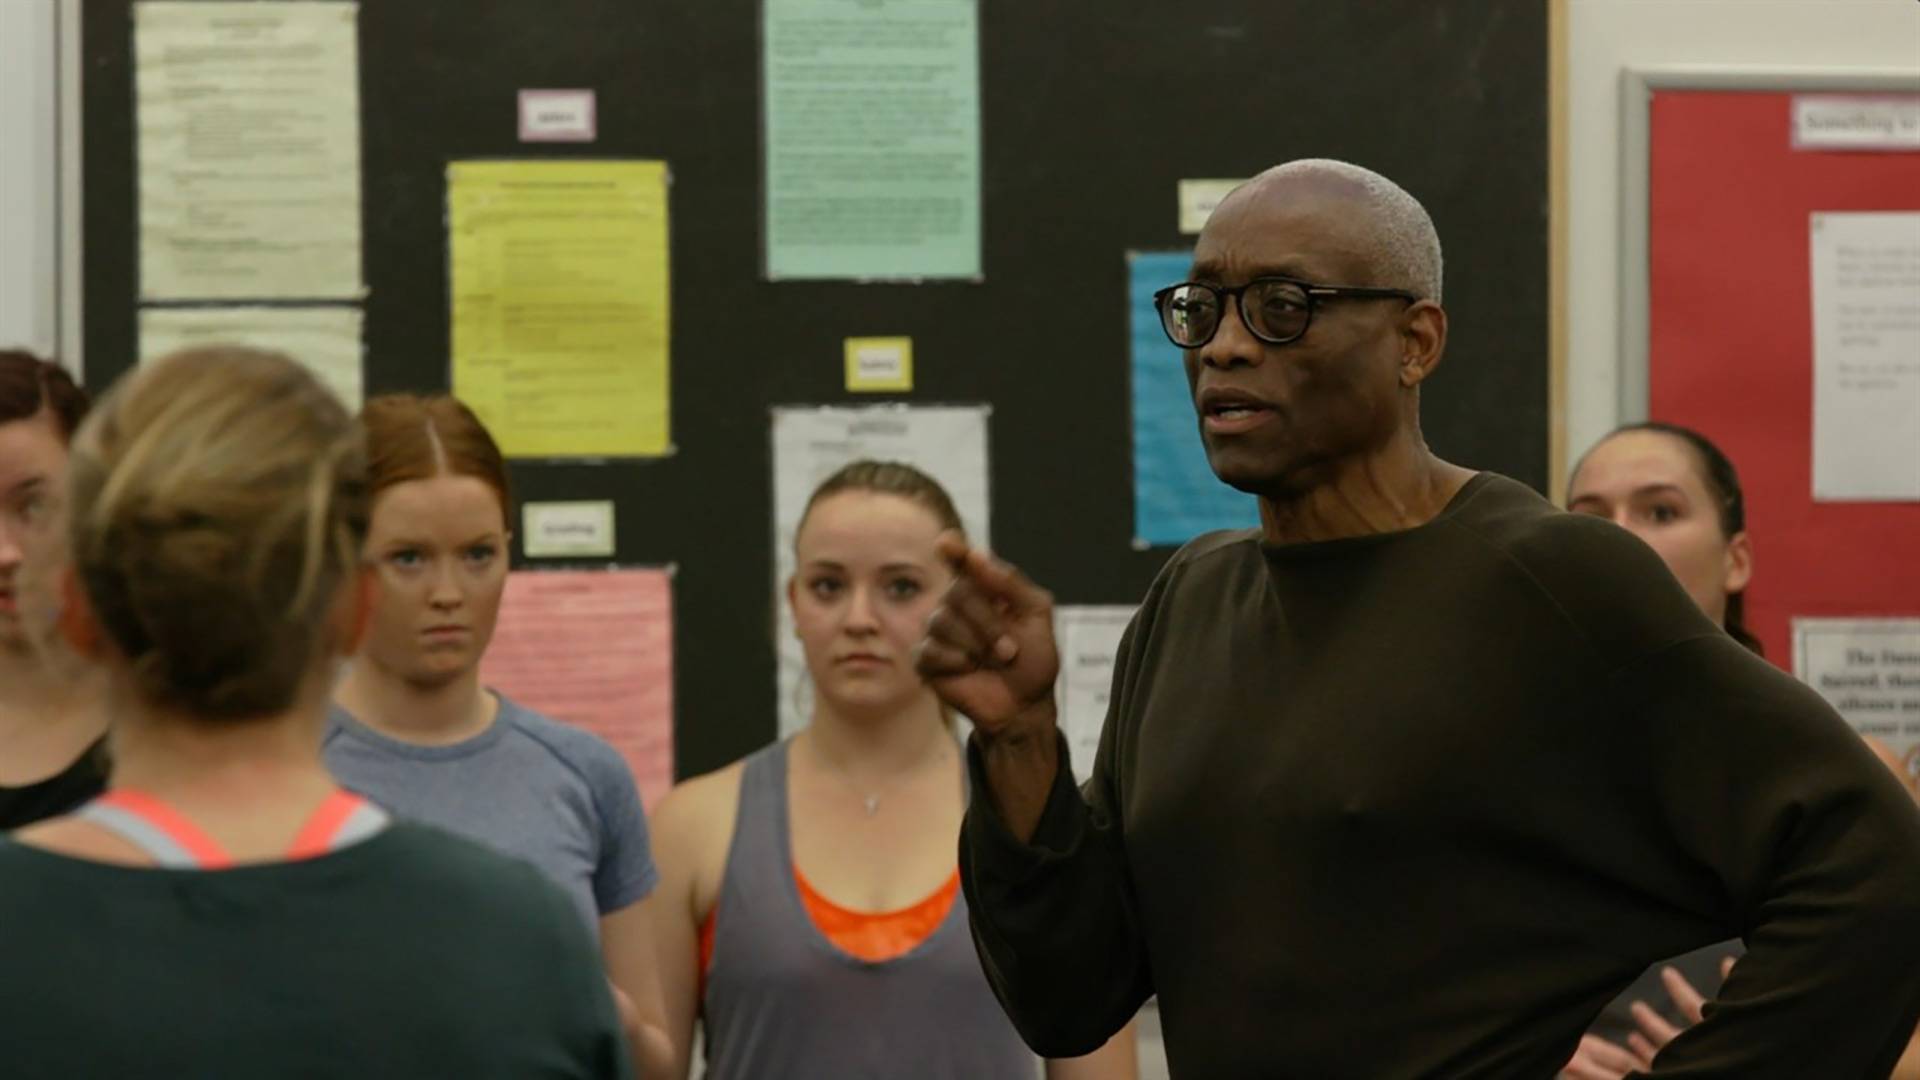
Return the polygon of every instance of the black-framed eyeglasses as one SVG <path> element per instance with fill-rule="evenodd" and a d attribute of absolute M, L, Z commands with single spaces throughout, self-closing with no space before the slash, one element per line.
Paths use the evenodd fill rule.
<path fill-rule="evenodd" d="M 1209 343 L 1218 331 L 1227 297 L 1236 298 L 1242 322 L 1255 338 L 1275 346 L 1296 341 L 1306 333 L 1318 302 L 1339 299 L 1399 299 L 1414 303 L 1420 297 L 1403 289 L 1317 284 L 1281 277 L 1259 277 L 1232 288 L 1201 282 L 1184 282 L 1156 291 L 1153 299 L 1167 337 L 1180 348 L 1199 348 Z"/>

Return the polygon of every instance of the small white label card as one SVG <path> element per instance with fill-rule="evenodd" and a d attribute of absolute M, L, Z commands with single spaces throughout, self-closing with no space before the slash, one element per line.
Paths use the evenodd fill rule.
<path fill-rule="evenodd" d="M 612 557 L 615 553 L 614 504 L 606 500 L 564 502 L 529 502 L 523 505 L 524 550 L 527 558 L 584 557 Z"/>
<path fill-rule="evenodd" d="M 597 138 L 596 91 L 585 89 L 524 89 L 519 92 L 519 139 L 523 142 L 592 142 Z"/>
<path fill-rule="evenodd" d="M 1179 229 L 1182 234 L 1197 235 L 1221 200 L 1244 181 L 1236 179 L 1183 179 L 1178 182 Z"/>
<path fill-rule="evenodd" d="M 1920 151 L 1920 94 L 1801 94 L 1792 98 L 1793 126 L 1792 146 L 1797 150 L 1854 151 Z"/>

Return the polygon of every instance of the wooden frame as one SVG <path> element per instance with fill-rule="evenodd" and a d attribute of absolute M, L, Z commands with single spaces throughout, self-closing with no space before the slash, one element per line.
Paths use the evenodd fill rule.
<path fill-rule="evenodd" d="M 1571 271 L 1569 238 L 1570 64 L 1568 45 L 1568 0 L 1548 0 L 1548 113 L 1549 188 L 1548 391 L 1548 478 L 1550 499 L 1557 505 L 1564 505 L 1570 464 L 1568 442 L 1568 372 L 1571 349 L 1568 308 L 1568 284 Z"/>

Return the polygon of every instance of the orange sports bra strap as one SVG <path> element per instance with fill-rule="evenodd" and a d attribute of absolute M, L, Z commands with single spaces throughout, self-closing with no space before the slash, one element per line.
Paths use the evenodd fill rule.
<path fill-rule="evenodd" d="M 233 866 L 233 859 L 216 841 L 184 815 L 156 797 L 141 791 L 122 788 L 109 791 L 76 811 L 76 815 L 120 836 L 152 857 L 160 867 L 221 869 Z M 289 861 L 314 858 L 372 835 L 388 823 L 387 815 L 361 796 L 337 789 L 328 795 L 302 826 L 285 855 Z"/>
<path fill-rule="evenodd" d="M 296 836 L 287 852 L 289 860 L 313 858 L 333 850 L 342 828 L 354 814 L 367 804 L 366 799 L 343 790 L 336 790 L 323 801 Z"/>
<path fill-rule="evenodd" d="M 221 869 L 232 865 L 232 859 L 221 846 L 189 819 L 160 800 L 143 792 L 121 788 L 108 791 L 88 805 L 101 808 L 105 814 L 81 814 L 119 834 L 156 857 L 164 865 L 186 863 L 204 869 Z M 164 856 L 165 845 L 156 841 L 169 841 L 178 851 L 172 859 Z"/>

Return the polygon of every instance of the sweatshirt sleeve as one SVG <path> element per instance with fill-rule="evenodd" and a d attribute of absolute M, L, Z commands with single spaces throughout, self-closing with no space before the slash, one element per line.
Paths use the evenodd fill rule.
<path fill-rule="evenodd" d="M 1844 720 L 1811 688 L 1749 651 L 1704 618 L 1650 549 L 1611 524 L 1564 514 L 1527 558 L 1528 566 L 1584 635 L 1605 673 L 1600 717 L 1615 753 L 1607 762 L 1642 829 L 1639 892 L 1722 932 L 1718 938 L 1741 937 L 1749 948 L 1700 1023 L 1680 1035 L 1656 1057 L 1651 1076 L 1679 1080 L 1887 1076 L 1920 1017 L 1920 809 Z"/>
<path fill-rule="evenodd" d="M 1019 1033 L 1035 1052 L 1049 1059 L 1093 1053 L 1126 1024 L 1154 991 L 1126 856 L 1124 832 L 1116 794 L 1120 735 L 1125 721 L 1128 662 L 1142 619 L 1137 616 L 1120 649 L 1109 710 L 1091 778 L 1084 791 L 1073 784 L 1066 739 L 1059 735 L 1059 770 L 1031 843 L 1022 845 L 998 818 L 985 794 L 988 783 L 978 741 L 969 742 L 968 757 L 973 797 L 964 820 L 959 861 L 974 937 L 988 980 Z"/>
<path fill-rule="evenodd" d="M 1727 920 L 1749 946 L 1702 1023 L 1683 1033 L 1655 1059 L 1653 1077 L 1691 1080 L 1887 1076 L 1920 1019 L 1920 814 L 1903 788 L 1818 694 L 1721 634 L 1678 643 L 1617 674 L 1614 698 L 1636 713 L 1630 723 L 1650 740 L 1648 759 L 1662 820 L 1682 849 L 1717 882 Z"/>
<path fill-rule="evenodd" d="M 569 1031 L 579 1075 L 583 1080 L 636 1080 L 639 1070 L 612 996 L 612 988 L 598 950 L 569 899 L 555 889 L 550 900 L 556 897 L 562 902 L 550 917 L 561 938 L 554 957 L 561 988 L 552 998 L 558 1021 Z"/>

